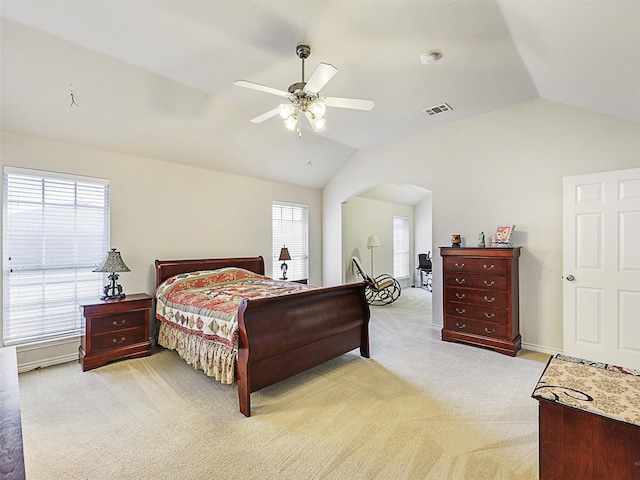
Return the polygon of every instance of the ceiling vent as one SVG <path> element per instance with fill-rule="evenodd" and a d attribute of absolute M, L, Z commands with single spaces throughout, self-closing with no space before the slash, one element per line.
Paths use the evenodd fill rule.
<path fill-rule="evenodd" d="M 452 110 L 452 107 L 445 103 L 443 103 L 443 104 L 423 110 L 425 114 L 426 113 L 431 116 L 438 114 L 444 113 L 444 112 Z"/>

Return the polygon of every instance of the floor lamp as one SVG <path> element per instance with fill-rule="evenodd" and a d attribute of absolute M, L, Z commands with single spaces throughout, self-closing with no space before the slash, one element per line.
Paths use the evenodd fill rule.
<path fill-rule="evenodd" d="M 381 245 L 379 240 L 377 236 L 373 235 L 369 236 L 368 238 L 366 247 L 370 249 L 371 263 L 371 276 L 375 278 L 373 266 L 373 249 L 376 247 L 380 247 Z"/>

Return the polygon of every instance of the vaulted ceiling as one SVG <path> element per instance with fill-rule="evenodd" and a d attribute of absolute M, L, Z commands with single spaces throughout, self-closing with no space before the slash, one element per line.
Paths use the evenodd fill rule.
<path fill-rule="evenodd" d="M 541 98 L 640 122 L 640 0 L 267 0 L 162 0 L 1 0 L 1 122 L 5 130 L 304 186 L 322 187 L 357 150 L 531 100 Z M 233 86 L 240 78 L 284 90 L 301 79 L 301 63 L 294 50 L 301 42 L 311 46 L 311 55 L 306 62 L 306 80 L 320 62 L 333 64 L 340 72 L 321 90 L 322 95 L 374 99 L 375 107 L 371 112 L 334 108 L 327 109 L 327 131 L 315 133 L 304 123 L 302 138 L 284 128 L 278 116 L 257 125 L 249 120 L 283 103 L 280 97 Z M 427 66 L 420 61 L 422 53 L 438 49 L 443 58 Z M 453 109 L 439 115 L 429 116 L 423 110 L 446 103 Z"/>

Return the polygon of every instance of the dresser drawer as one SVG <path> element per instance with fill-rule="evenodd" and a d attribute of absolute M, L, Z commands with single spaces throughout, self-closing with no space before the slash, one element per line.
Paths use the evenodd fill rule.
<path fill-rule="evenodd" d="M 508 313 L 506 309 L 498 309 L 467 304 L 453 303 L 447 303 L 445 307 L 447 315 L 456 316 L 461 318 L 493 322 L 506 325 L 508 321 Z"/>
<path fill-rule="evenodd" d="M 130 345 L 149 341 L 146 337 L 144 328 L 137 328 L 133 329 L 120 330 L 113 332 L 97 335 L 92 335 L 91 339 L 92 345 L 92 350 L 96 351 L 114 349 Z"/>
<path fill-rule="evenodd" d="M 503 339 L 507 338 L 507 325 L 498 324 L 494 323 L 448 316 L 444 325 L 446 329 L 460 333 L 472 334 L 490 338 Z"/>
<path fill-rule="evenodd" d="M 468 274 L 462 273 L 451 273 L 445 275 L 445 285 L 453 287 L 460 287 L 505 291 L 507 290 L 507 280 L 506 276 Z"/>
<path fill-rule="evenodd" d="M 502 259 L 486 258 L 451 257 L 447 257 L 443 259 L 444 261 L 444 267 L 446 272 L 455 272 L 483 274 L 501 275 L 505 275 L 507 270 L 506 260 Z"/>
<path fill-rule="evenodd" d="M 507 293 L 503 292 L 484 290 L 474 290 L 470 289 L 446 287 L 445 290 L 445 302 L 447 303 L 451 302 L 462 303 L 486 306 L 494 308 L 507 308 Z"/>
<path fill-rule="evenodd" d="M 109 332 L 113 332 L 117 330 L 143 327 L 146 320 L 145 311 L 134 311 L 116 315 L 110 315 L 102 317 L 97 317 L 91 320 L 92 335 L 94 335 Z"/>

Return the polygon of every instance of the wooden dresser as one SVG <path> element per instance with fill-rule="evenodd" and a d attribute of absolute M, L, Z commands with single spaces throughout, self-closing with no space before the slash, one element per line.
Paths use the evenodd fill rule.
<path fill-rule="evenodd" d="M 131 294 L 122 299 L 106 300 L 95 300 L 87 302 L 82 302 L 81 307 L 85 322 L 85 331 L 79 349 L 79 359 L 84 372 L 104 365 L 114 360 L 120 359 L 146 356 L 151 354 L 151 345 L 149 337 L 149 325 L 150 311 L 153 299 L 147 294 Z"/>
<path fill-rule="evenodd" d="M 506 355 L 515 356 L 521 345 L 521 337 L 519 331 L 519 305 L 518 262 L 521 247 L 511 248 L 440 247 L 440 252 L 443 262 L 443 294 L 444 326 L 442 330 L 442 339 L 446 341 L 461 342 L 487 347 Z"/>

